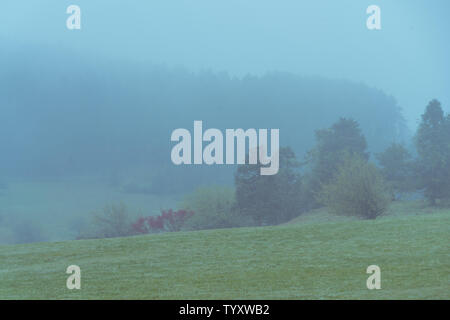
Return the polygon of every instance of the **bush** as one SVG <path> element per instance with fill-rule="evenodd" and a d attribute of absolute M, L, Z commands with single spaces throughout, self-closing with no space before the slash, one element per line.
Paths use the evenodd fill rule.
<path fill-rule="evenodd" d="M 196 214 L 186 223 L 186 229 L 193 230 L 225 228 L 237 227 L 252 224 L 248 220 L 239 216 L 236 211 L 235 206 L 235 192 L 233 188 L 225 186 L 211 186 L 207 187 L 201 187 L 191 194 L 187 195 L 183 200 L 179 207 L 189 210 L 193 210 Z"/>
<path fill-rule="evenodd" d="M 385 212 L 390 201 L 389 193 L 387 191 L 387 186 L 378 170 L 374 165 L 369 163 L 364 159 L 356 155 L 347 154 L 335 177 L 327 184 L 323 185 L 318 197 L 319 202 L 329 207 L 331 211 L 341 215 L 346 215 L 357 216 L 368 219 L 374 219 Z"/>
<path fill-rule="evenodd" d="M 144 234 L 156 232 L 160 232 L 167 231 L 169 232 L 180 231 L 186 221 L 194 215 L 193 211 L 182 210 L 174 211 L 171 209 L 167 211 L 162 211 L 160 215 L 156 216 L 144 217 L 139 218 L 132 226 L 133 232 L 137 234 Z"/>
<path fill-rule="evenodd" d="M 129 213 L 128 213 L 125 205 L 121 203 L 117 205 L 109 205 L 105 207 L 101 213 L 94 212 L 91 217 L 91 220 L 87 227 L 80 232 L 78 239 L 105 238 L 122 237 L 131 235 L 132 232 Z"/>

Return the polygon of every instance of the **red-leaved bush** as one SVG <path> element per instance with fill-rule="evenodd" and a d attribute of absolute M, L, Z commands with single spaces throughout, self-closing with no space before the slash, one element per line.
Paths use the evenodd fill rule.
<path fill-rule="evenodd" d="M 156 216 L 142 217 L 137 220 L 132 226 L 133 231 L 138 234 L 145 234 L 154 232 L 175 231 L 179 231 L 187 220 L 194 215 L 193 211 L 182 210 L 174 211 L 171 209 L 166 211 L 162 210 L 160 215 Z"/>

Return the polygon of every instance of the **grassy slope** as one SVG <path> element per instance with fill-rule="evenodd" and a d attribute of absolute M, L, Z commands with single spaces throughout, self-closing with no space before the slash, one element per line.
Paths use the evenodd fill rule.
<path fill-rule="evenodd" d="M 114 239 L 72 241 L 56 243 L 42 243 L 27 245 L 0 246 L 0 298 L 5 299 L 92 299 L 277 299 L 394 299 L 412 299 L 425 298 L 450 299 L 449 212 L 439 211 L 416 215 L 421 209 L 417 207 L 394 207 L 394 213 L 374 221 L 330 219 L 326 213 L 306 216 L 290 224 L 276 227 L 229 229 L 182 233 L 175 233 Z M 72 264 L 80 265 L 82 272 L 82 289 L 70 291 L 65 286 L 66 279 L 65 268 Z M 382 290 L 367 290 L 366 285 L 366 267 L 372 264 L 380 265 L 382 274 Z M 403 210 L 409 214 L 395 214 Z"/>

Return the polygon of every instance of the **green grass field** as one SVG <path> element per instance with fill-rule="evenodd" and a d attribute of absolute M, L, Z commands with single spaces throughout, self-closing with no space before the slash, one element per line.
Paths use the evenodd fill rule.
<path fill-rule="evenodd" d="M 21 245 L 0 246 L 0 299 L 7 299 L 450 299 L 450 211 L 425 209 L 415 205 L 396 204 L 386 216 L 373 221 L 333 217 L 324 211 L 311 213 L 282 226 L 272 227 L 228 229 L 160 234 L 145 236 L 97 240 L 87 240 Z M 81 290 L 67 290 L 65 269 L 72 263 L 81 267 Z M 366 286 L 366 268 L 374 263 L 381 268 L 381 290 L 368 290 Z"/>

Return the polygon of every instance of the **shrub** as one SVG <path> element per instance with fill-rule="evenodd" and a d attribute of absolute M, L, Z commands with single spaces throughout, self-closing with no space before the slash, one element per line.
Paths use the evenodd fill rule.
<path fill-rule="evenodd" d="M 322 190 L 318 195 L 319 202 L 329 207 L 331 211 L 335 212 L 336 214 L 357 216 L 368 219 L 374 219 L 386 211 L 389 203 L 390 199 L 386 184 L 378 170 L 374 165 L 369 163 L 364 159 L 356 155 L 347 154 L 337 173 L 331 182 L 322 186 Z"/>
<path fill-rule="evenodd" d="M 183 200 L 179 207 L 195 211 L 195 216 L 186 224 L 186 228 L 192 230 L 224 228 L 238 227 L 251 224 L 248 220 L 239 216 L 235 208 L 235 192 L 232 187 L 224 186 L 209 186 L 207 187 L 201 187 L 197 189 L 191 194 L 187 195 Z"/>
<path fill-rule="evenodd" d="M 102 238 L 108 238 L 130 236 L 132 232 L 129 214 L 125 205 L 121 203 L 117 205 L 107 205 L 101 213 L 94 212 L 91 217 L 88 227 L 82 230 L 77 239 Z"/>
<path fill-rule="evenodd" d="M 132 229 L 135 234 L 144 234 L 156 232 L 170 231 L 168 232 L 180 231 L 186 221 L 194 215 L 193 211 L 182 210 L 174 211 L 171 209 L 167 211 L 162 211 L 160 215 L 156 216 L 142 217 L 137 220 L 133 225 L 132 223 Z"/>

